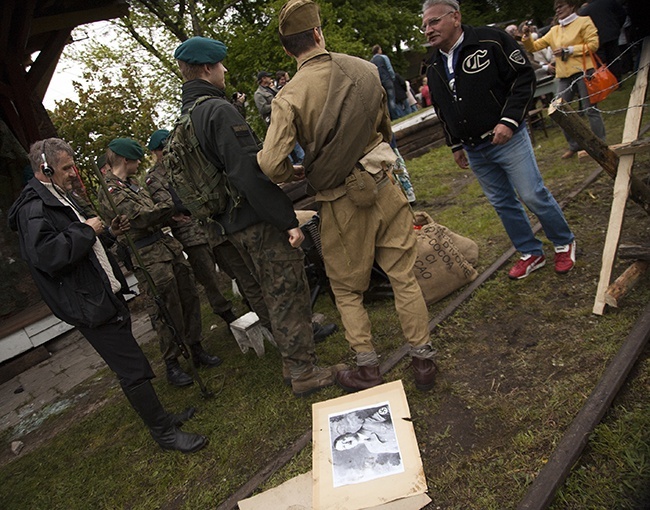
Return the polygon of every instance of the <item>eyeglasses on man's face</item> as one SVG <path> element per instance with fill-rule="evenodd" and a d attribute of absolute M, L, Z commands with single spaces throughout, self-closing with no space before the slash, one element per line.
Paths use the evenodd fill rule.
<path fill-rule="evenodd" d="M 452 14 L 457 11 L 450 11 L 439 17 L 433 18 L 428 19 L 430 20 L 425 21 L 421 27 L 421 30 L 423 33 L 427 31 L 428 28 L 434 28 L 440 23 L 442 19 L 450 14 Z"/>

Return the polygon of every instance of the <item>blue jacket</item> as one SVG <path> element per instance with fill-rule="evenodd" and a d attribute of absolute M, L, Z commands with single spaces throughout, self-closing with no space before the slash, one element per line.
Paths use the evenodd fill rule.
<path fill-rule="evenodd" d="M 454 68 L 455 80 L 453 90 L 445 68 L 445 60 L 437 49 L 426 63 L 428 82 L 432 103 L 443 125 L 447 144 L 454 150 L 462 148 L 462 144 L 473 146 L 481 145 L 485 140 L 482 136 L 492 131 L 499 122 L 516 131 L 524 122 L 535 91 L 536 82 L 534 70 L 518 43 L 503 30 L 487 27 L 474 28 L 463 24 L 464 40 L 457 50 L 458 58 Z"/>
<path fill-rule="evenodd" d="M 108 278 L 93 251 L 93 245 L 97 238 L 92 227 L 81 222 L 72 208 L 64 205 L 36 178 L 32 178 L 9 210 L 9 227 L 18 232 L 21 255 L 25 259 L 44 301 L 58 318 L 74 326 L 95 327 L 108 322 L 119 313 L 128 316 L 128 312 L 121 299 L 112 292 Z"/>

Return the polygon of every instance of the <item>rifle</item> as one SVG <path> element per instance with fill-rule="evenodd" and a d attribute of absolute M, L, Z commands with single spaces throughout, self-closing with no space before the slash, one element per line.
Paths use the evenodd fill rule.
<path fill-rule="evenodd" d="M 173 339 L 180 351 L 183 357 L 188 360 L 192 376 L 200 387 L 201 395 L 205 398 L 209 398 L 214 395 L 207 387 L 201 378 L 194 362 L 183 340 L 178 333 L 175 327 L 171 316 L 160 294 L 157 289 L 152 277 L 146 269 L 138 249 L 129 234 L 127 232 L 123 233 L 132 254 L 136 257 L 136 268 L 140 270 L 144 276 L 154 301 L 157 306 L 164 325 L 171 331 Z M 97 165 L 93 162 L 92 166 L 100 185 L 107 197 L 110 206 L 115 215 L 119 215 L 117 208 L 114 202 L 107 185 Z"/>

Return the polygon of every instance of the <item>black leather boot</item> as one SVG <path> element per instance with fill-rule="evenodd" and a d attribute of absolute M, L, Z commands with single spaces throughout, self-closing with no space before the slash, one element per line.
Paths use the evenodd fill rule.
<path fill-rule="evenodd" d="M 150 381 L 147 381 L 133 388 L 123 390 L 131 405 L 149 429 L 151 436 L 164 450 L 176 450 L 186 454 L 200 450 L 207 444 L 207 437 L 198 434 L 188 433 L 178 429 L 173 420 L 173 416 L 164 410 Z"/>
<path fill-rule="evenodd" d="M 334 323 L 320 324 L 314 321 L 312 324 L 314 343 L 318 343 L 322 342 L 329 336 L 338 330 L 338 326 Z"/>
<path fill-rule="evenodd" d="M 173 424 L 177 426 L 177 427 L 181 427 L 184 423 L 188 421 L 193 417 L 196 412 L 196 408 L 190 407 L 179 413 L 169 413 L 170 418 Z"/>
<path fill-rule="evenodd" d="M 190 346 L 190 351 L 196 367 L 202 366 L 211 367 L 215 367 L 220 365 L 223 360 L 217 356 L 208 354 L 202 347 L 200 343 L 198 343 Z"/>
<path fill-rule="evenodd" d="M 226 311 L 219 314 L 219 316 L 228 324 L 230 324 L 239 318 L 231 311 L 233 310 L 228 310 Z"/>
<path fill-rule="evenodd" d="M 170 384 L 177 387 L 181 387 L 191 385 L 194 383 L 192 377 L 182 370 L 179 363 L 177 359 L 173 358 L 174 359 L 165 360 L 166 368 L 166 376 L 169 383 Z"/>
<path fill-rule="evenodd" d="M 353 369 L 339 371 L 336 375 L 336 382 L 340 387 L 349 392 L 354 392 L 370 388 L 382 384 L 384 382 L 380 372 L 379 366 L 359 366 Z"/>

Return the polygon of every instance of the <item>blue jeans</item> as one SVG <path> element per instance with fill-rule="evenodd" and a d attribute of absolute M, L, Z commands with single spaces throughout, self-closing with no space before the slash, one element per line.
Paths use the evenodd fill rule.
<path fill-rule="evenodd" d="M 390 84 L 382 84 L 386 92 L 387 96 L 387 104 L 391 121 L 401 117 L 400 113 L 401 113 L 396 103 L 394 86 L 391 82 Z"/>
<path fill-rule="evenodd" d="M 594 106 L 592 106 L 588 97 L 588 92 L 581 73 L 577 73 L 569 77 L 558 79 L 558 93 L 563 92 L 561 96 L 563 100 L 570 102 L 573 98 L 577 96 L 579 101 L 577 105 L 571 105 L 574 110 L 581 110 L 580 116 L 586 115 L 592 132 L 600 139 L 605 142 L 606 135 L 605 128 L 601 114 Z M 576 152 L 583 148 L 571 137 L 570 137 L 566 131 L 562 130 L 565 137 L 569 145 L 569 149 Z M 586 71 L 588 75 L 593 74 L 594 69 L 590 69 Z"/>
<path fill-rule="evenodd" d="M 305 157 L 305 153 L 302 147 L 296 142 L 294 149 L 290 154 L 289 157 L 293 165 L 298 165 L 302 164 Z"/>
<path fill-rule="evenodd" d="M 522 202 L 537 216 L 548 239 L 556 246 L 563 246 L 572 242 L 574 237 L 556 200 L 545 186 L 537 165 L 532 146 L 526 127 L 522 125 L 513 135 L 510 141 L 504 145 L 491 145 L 479 150 L 466 150 L 470 165 L 482 188 L 485 195 L 498 214 L 515 248 L 523 254 L 543 255 L 542 242 L 534 236 L 528 217 L 523 207 Z"/>

